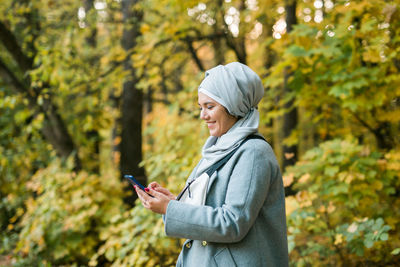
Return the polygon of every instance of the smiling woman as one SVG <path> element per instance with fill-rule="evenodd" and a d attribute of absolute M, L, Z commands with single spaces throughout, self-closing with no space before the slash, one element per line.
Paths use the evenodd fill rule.
<path fill-rule="evenodd" d="M 136 191 L 145 208 L 164 215 L 165 231 L 168 236 L 186 238 L 176 266 L 254 266 L 288 266 L 288 254 L 286 230 L 285 202 L 282 178 L 277 161 L 271 147 L 258 132 L 259 116 L 257 106 L 264 93 L 264 89 L 258 75 L 248 67 L 240 63 L 234 62 L 224 66 L 220 65 L 207 71 L 206 76 L 198 88 L 198 104 L 201 110 L 200 117 L 208 126 L 210 135 L 202 149 L 202 158 L 189 177 L 186 186 L 177 197 L 154 181 L 145 190 L 154 197 L 149 196 L 135 185 Z"/>
<path fill-rule="evenodd" d="M 226 133 L 238 120 L 238 118 L 228 113 L 227 109 L 217 102 L 205 94 L 199 92 L 198 97 L 200 109 L 201 110 L 200 117 L 202 119 L 206 122 L 210 132 L 210 135 L 213 136 L 218 137 Z"/>

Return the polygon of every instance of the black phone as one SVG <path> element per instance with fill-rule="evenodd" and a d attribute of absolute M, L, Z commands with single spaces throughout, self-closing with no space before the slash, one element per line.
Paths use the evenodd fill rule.
<path fill-rule="evenodd" d="M 131 175 L 124 175 L 124 176 L 133 186 L 136 185 L 142 190 L 148 194 L 149 196 L 154 197 L 145 191 L 145 187 L 141 184 Z"/>

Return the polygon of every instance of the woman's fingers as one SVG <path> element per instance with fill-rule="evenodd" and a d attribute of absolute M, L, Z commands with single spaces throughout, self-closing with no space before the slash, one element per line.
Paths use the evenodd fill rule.
<path fill-rule="evenodd" d="M 142 202 L 143 203 L 147 202 L 152 198 L 137 186 L 135 184 L 135 188 L 137 195 L 138 193 L 138 196 Z"/>
<path fill-rule="evenodd" d="M 163 187 L 159 184 L 157 182 L 153 182 L 148 185 L 149 190 L 150 189 L 152 189 L 165 195 L 168 196 L 169 199 L 175 199 L 176 197 L 167 189 Z"/>
<path fill-rule="evenodd" d="M 146 193 L 137 186 L 135 186 L 135 189 L 144 207 L 154 212 L 162 214 L 165 214 L 168 204 L 171 199 L 170 196 L 152 189 L 153 188 L 146 188 Z M 147 195 L 150 194 L 151 196 Z"/>
<path fill-rule="evenodd" d="M 149 188 L 153 189 L 161 187 L 162 189 L 161 185 L 156 182 L 152 182 L 148 185 L 148 189 Z"/>
<path fill-rule="evenodd" d="M 165 195 L 161 192 L 158 191 L 158 187 L 157 190 L 155 190 L 151 188 L 147 188 L 149 191 L 146 192 L 158 199 L 165 197 Z"/>
<path fill-rule="evenodd" d="M 149 209 L 156 213 L 165 214 L 168 204 L 171 199 L 167 196 L 164 194 L 152 189 L 148 189 L 148 191 L 147 192 L 153 196 L 155 197 L 153 198 L 151 198 L 147 203 L 149 207 Z"/>
<path fill-rule="evenodd" d="M 165 195 L 172 195 L 172 193 L 167 189 L 162 187 L 158 187 L 154 189 L 156 191 L 161 193 Z"/>

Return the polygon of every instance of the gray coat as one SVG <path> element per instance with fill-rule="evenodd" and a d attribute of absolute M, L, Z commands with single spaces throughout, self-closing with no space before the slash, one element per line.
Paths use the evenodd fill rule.
<path fill-rule="evenodd" d="M 169 203 L 165 217 L 165 231 L 168 236 L 186 238 L 176 266 L 193 267 L 210 267 L 214 266 L 233 267 L 246 267 L 270 266 L 283 267 L 288 266 L 288 256 L 284 191 L 281 173 L 273 151 L 269 144 L 262 140 L 252 139 L 243 144 L 227 163 L 210 178 L 205 206 L 196 206 L 174 200 Z M 196 167 L 190 176 L 195 175 Z"/>

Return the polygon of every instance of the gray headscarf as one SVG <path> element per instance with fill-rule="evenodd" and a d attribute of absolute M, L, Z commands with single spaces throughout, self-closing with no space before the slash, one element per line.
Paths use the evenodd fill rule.
<path fill-rule="evenodd" d="M 235 124 L 229 131 L 220 137 L 210 136 L 203 147 L 202 152 L 203 157 L 202 162 L 197 171 L 198 175 L 202 173 L 211 166 L 237 147 L 247 136 L 258 132 L 259 120 L 259 114 L 257 106 L 264 94 L 264 89 L 261 81 L 259 77 L 255 72 L 245 65 L 237 62 L 233 62 L 224 66 L 220 65 L 206 71 L 204 79 L 199 86 L 198 91 L 210 97 L 226 108 L 231 115 L 242 118 L 235 123 Z"/>

